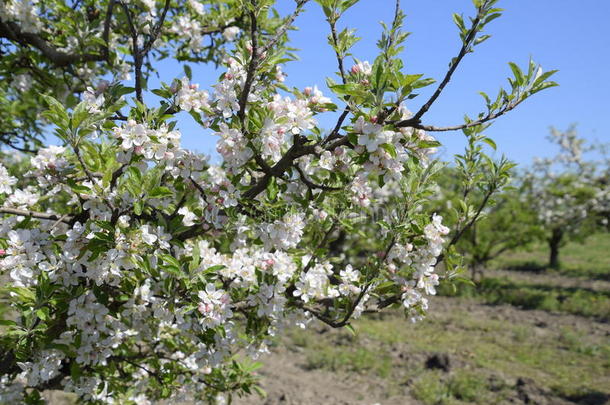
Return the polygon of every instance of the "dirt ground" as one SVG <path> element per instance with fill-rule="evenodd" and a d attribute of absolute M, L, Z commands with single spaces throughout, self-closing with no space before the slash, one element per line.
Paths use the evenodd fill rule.
<path fill-rule="evenodd" d="M 364 374 L 344 373 L 308 367 L 306 357 L 299 348 L 288 348 L 284 344 L 272 349 L 272 353 L 261 360 L 265 364 L 260 370 L 261 386 L 267 393 L 266 399 L 255 396 L 238 399 L 233 402 L 238 405 L 280 405 L 377 404 L 381 405 L 420 404 L 412 395 L 408 382 L 397 392 L 394 384 L 386 379 Z M 433 308 L 429 319 L 422 322 L 443 320 L 447 313 L 467 313 L 475 318 L 495 320 L 512 326 L 517 325 L 527 329 L 538 339 L 552 339 L 560 333 L 569 330 L 602 340 L 610 338 L 610 325 L 577 316 L 534 310 L 523 310 L 507 305 L 491 306 L 463 299 L 436 297 L 432 304 Z M 584 404 L 593 405 L 610 404 L 609 393 L 597 392 L 571 398 L 558 397 L 545 388 L 538 386 L 531 379 L 510 377 L 499 373 L 490 373 L 489 380 L 499 379 L 505 385 L 512 387 L 511 392 L 495 403 L 502 404 Z M 428 362 L 431 354 L 415 350 L 408 352 L 409 343 L 405 342 L 404 348 L 397 344 L 397 356 L 405 359 L 405 367 L 420 367 Z M 444 333 L 450 334 L 457 331 L 461 326 L 443 322 L 446 326 Z M 452 356 L 452 363 L 457 364 L 467 362 L 461 355 Z M 323 334 L 338 333 L 322 327 L 319 331 Z M 388 397 L 388 385 L 392 385 L 393 395 Z M 472 340 L 478 339 L 477 331 L 473 331 Z M 610 375 L 605 377 L 610 390 Z M 405 322 L 397 316 L 395 322 Z"/>

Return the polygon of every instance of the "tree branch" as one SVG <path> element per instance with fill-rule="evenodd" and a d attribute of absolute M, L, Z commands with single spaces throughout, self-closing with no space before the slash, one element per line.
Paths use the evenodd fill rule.
<path fill-rule="evenodd" d="M 136 99 L 141 103 L 143 103 L 142 83 L 142 68 L 143 58 L 140 52 L 138 44 L 138 33 L 132 20 L 131 12 L 124 2 L 120 0 L 120 3 L 123 9 L 127 19 L 130 31 L 132 43 L 132 51 L 134 64 L 135 76 L 135 81 Z"/>
<path fill-rule="evenodd" d="M 154 28 L 153 29 L 150 37 L 146 43 L 140 51 L 142 56 L 146 55 L 150 50 L 160 34 L 170 6 L 172 0 L 166 0 L 165 3 L 164 8 Z"/>
<path fill-rule="evenodd" d="M 53 213 L 45 213 L 27 210 L 16 209 L 7 207 L 0 207 L 0 214 L 9 214 L 26 217 L 30 217 L 38 219 L 49 220 L 70 224 L 71 216 L 62 215 L 64 216 Z"/>
<path fill-rule="evenodd" d="M 322 185 L 317 184 L 308 179 L 303 171 L 298 165 L 299 164 L 294 164 L 293 166 L 297 171 L 299 174 L 301 180 L 308 188 L 313 189 L 320 189 L 326 191 L 335 191 L 343 189 L 339 187 L 334 187 Z"/>
<path fill-rule="evenodd" d="M 5 38 L 18 43 L 26 47 L 31 46 L 37 49 L 57 67 L 64 67 L 72 64 L 106 60 L 109 53 L 102 48 L 101 54 L 85 53 L 67 53 L 59 50 L 53 46 L 46 40 L 37 34 L 28 32 L 23 32 L 19 26 L 15 22 L 3 21 L 0 20 L 0 38 Z M 110 5 L 108 10 L 112 11 Z"/>
<path fill-rule="evenodd" d="M 413 117 L 405 120 L 394 123 L 394 127 L 408 127 L 433 132 L 442 132 L 466 129 L 483 124 L 487 122 L 495 119 L 503 115 L 512 110 L 525 100 L 525 98 L 521 98 L 514 102 L 506 104 L 503 108 L 494 113 L 489 112 L 486 116 L 473 121 L 458 125 L 453 126 L 441 127 L 421 124 L 420 122 Z"/>
<path fill-rule="evenodd" d="M 242 130 L 245 130 L 245 115 L 248 97 L 253 83 L 259 58 L 257 33 L 258 29 L 257 23 L 257 19 L 255 11 L 250 11 L 250 24 L 251 22 L 250 30 L 252 50 L 251 53 L 251 58 L 248 67 L 244 85 L 238 101 L 239 106 L 238 117 L 242 125 Z M 256 0 L 252 0 L 252 5 L 255 10 L 257 6 Z"/>
<path fill-rule="evenodd" d="M 435 91 L 429 99 L 417 112 L 412 119 L 414 122 L 419 123 L 421 117 L 425 114 L 440 95 L 445 87 L 449 82 L 453 74 L 463 58 L 469 51 L 472 43 L 474 41 L 475 37 L 479 30 L 479 25 L 481 21 L 484 5 L 481 5 L 478 9 L 477 14 L 467 35 L 457 56 L 453 59 L 445 76 Z"/>

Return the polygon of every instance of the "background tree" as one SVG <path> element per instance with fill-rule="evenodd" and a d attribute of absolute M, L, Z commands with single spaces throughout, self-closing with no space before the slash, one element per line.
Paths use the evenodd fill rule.
<path fill-rule="evenodd" d="M 540 230 L 536 223 L 536 214 L 528 207 L 524 205 L 518 187 L 504 191 L 494 197 L 494 203 L 485 209 L 482 218 L 466 231 L 464 237 L 458 242 L 458 251 L 463 255 L 470 270 L 472 279 L 476 280 L 482 276 L 490 261 L 504 254 L 529 245 L 540 238 Z"/>
<path fill-rule="evenodd" d="M 552 159 L 538 159 L 525 175 L 524 184 L 526 195 L 524 202 L 534 207 L 538 215 L 538 222 L 544 231 L 544 238 L 549 247 L 549 266 L 557 269 L 560 265 L 559 254 L 561 246 L 569 239 L 583 240 L 591 234 L 602 214 L 608 207 L 608 184 L 604 179 L 608 169 L 594 159 L 585 160 L 584 155 L 594 153 L 599 147 L 586 145 L 584 139 L 578 137 L 575 125 L 565 131 L 561 131 L 551 128 L 549 140 L 559 146 L 559 153 Z"/>

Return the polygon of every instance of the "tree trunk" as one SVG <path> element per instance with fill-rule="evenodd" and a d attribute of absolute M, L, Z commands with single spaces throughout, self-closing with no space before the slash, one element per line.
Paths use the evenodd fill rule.
<path fill-rule="evenodd" d="M 550 268 L 555 269 L 559 269 L 560 265 L 559 256 L 559 250 L 563 235 L 563 231 L 560 229 L 554 229 L 551 236 L 549 240 L 550 253 L 549 264 Z"/>

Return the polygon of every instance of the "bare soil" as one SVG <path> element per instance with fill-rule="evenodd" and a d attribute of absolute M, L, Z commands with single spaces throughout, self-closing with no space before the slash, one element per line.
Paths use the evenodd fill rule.
<path fill-rule="evenodd" d="M 285 344 L 271 349 L 272 353 L 260 360 L 265 364 L 260 370 L 261 386 L 268 393 L 265 399 L 254 395 L 246 398 L 238 398 L 234 403 L 238 405 L 279 405 L 378 404 L 383 405 L 406 404 L 421 404 L 412 394 L 409 380 L 402 384 L 396 393 L 396 383 L 373 375 L 364 375 L 360 373 L 347 373 L 309 368 L 303 351 Z M 523 310 L 507 305 L 491 306 L 460 298 L 434 297 L 429 320 L 445 320 L 448 313 L 467 313 L 476 318 L 500 321 L 508 326 L 520 325 L 530 331 L 538 339 L 553 339 L 560 333 L 569 330 L 599 339 L 610 339 L 610 324 L 597 322 L 587 318 L 566 314 L 553 313 L 537 310 Z M 609 392 L 591 392 L 569 398 L 559 397 L 546 388 L 538 386 L 529 378 L 515 378 L 491 371 L 488 376 L 490 382 L 499 381 L 501 385 L 510 387 L 509 394 L 498 399 L 497 404 L 584 404 L 593 405 L 610 404 Z M 425 367 L 434 353 L 410 351 L 409 342 L 395 345 L 396 356 L 402 359 L 405 367 Z M 467 351 L 462 355 L 451 355 L 451 367 L 462 366 L 469 362 Z M 462 326 L 444 322 L 446 333 L 456 332 Z M 338 332 L 321 327 L 319 332 L 327 339 Z M 472 340 L 478 339 L 482 331 L 472 330 Z M 387 315 L 396 318 L 396 322 L 406 322 L 397 315 Z M 606 375 L 608 386 L 610 391 L 610 376 Z M 389 388 L 393 393 L 388 396 Z"/>

